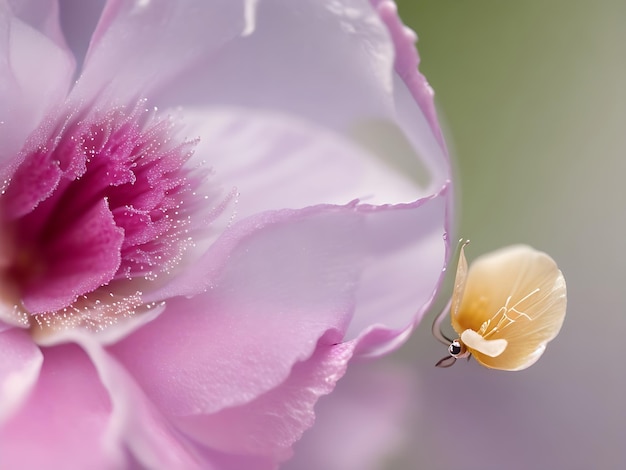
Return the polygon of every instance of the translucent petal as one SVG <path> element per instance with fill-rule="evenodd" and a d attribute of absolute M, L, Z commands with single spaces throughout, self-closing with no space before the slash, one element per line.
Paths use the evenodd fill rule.
<path fill-rule="evenodd" d="M 478 362 L 487 367 L 508 370 L 521 370 L 533 364 L 542 354 L 546 344 L 559 333 L 566 311 L 566 287 L 564 278 L 554 261 L 546 254 L 520 244 L 502 249 L 477 259 L 469 269 L 459 309 L 453 311 L 453 326 L 458 333 L 469 329 L 474 331 L 487 340 L 506 339 L 508 344 L 504 352 L 496 357 L 490 357 L 467 345 Z"/>

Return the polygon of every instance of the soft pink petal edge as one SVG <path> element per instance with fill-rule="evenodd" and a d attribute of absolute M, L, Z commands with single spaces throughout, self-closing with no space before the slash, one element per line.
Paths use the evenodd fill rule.
<path fill-rule="evenodd" d="M 0 140 L 2 144 L 0 151 L 0 178 L 7 180 L 19 161 L 18 153 L 29 135 L 49 112 L 62 103 L 70 87 L 74 69 L 74 57 L 65 45 L 58 26 L 58 8 L 56 2 L 45 2 L 37 12 L 32 1 L 17 1 L 10 4 L 4 0 L 0 4 L 0 79 L 4 85 L 0 94 Z"/>
<path fill-rule="evenodd" d="M 237 188 L 237 201 L 232 213 L 236 221 L 263 211 L 286 208 L 298 209 L 319 204 L 345 204 L 356 199 L 371 205 L 381 205 L 409 203 L 437 192 L 446 182 L 445 178 L 435 179 L 433 173 L 409 147 L 400 158 L 392 144 L 386 151 L 387 155 L 381 155 L 347 136 L 300 117 L 277 111 L 216 106 L 208 108 L 187 107 L 181 120 L 181 133 L 187 138 L 199 138 L 191 164 L 208 166 L 214 173 L 211 183 L 223 186 L 225 190 Z M 392 129 L 393 123 L 370 123 L 368 130 Z M 419 184 L 420 177 L 432 179 L 432 185 Z"/>
<path fill-rule="evenodd" d="M 375 211 L 352 204 L 347 206 L 317 206 L 304 209 L 267 212 L 246 218 L 229 229 L 213 244 L 194 269 L 189 269 L 158 295 L 160 299 L 179 295 L 182 285 L 187 298 L 180 297 L 168 300 L 168 307 L 162 315 L 112 348 L 160 405 L 171 413 L 214 412 L 224 407 L 244 403 L 284 381 L 294 363 L 310 356 L 319 338 L 330 329 L 337 329 L 344 334 L 354 314 L 358 279 L 365 267 L 387 241 L 381 240 L 377 228 L 388 222 L 383 210 Z M 171 382 L 164 386 L 159 374 L 153 375 L 155 371 L 168 375 L 176 372 L 186 378 L 180 383 Z M 184 360 L 186 356 L 198 358 L 192 363 Z M 245 378 L 245 383 L 235 379 L 238 374 Z M 402 244 L 389 248 L 402 250 Z M 137 354 L 141 349 L 152 354 Z M 193 370 L 201 365 L 202 372 Z"/>
<path fill-rule="evenodd" d="M 353 343 L 333 343 L 331 338 L 339 332 L 330 332 L 320 342 L 311 357 L 295 364 L 288 378 L 273 389 L 244 405 L 225 409 L 214 414 L 181 416 L 173 419 L 179 428 L 203 445 L 220 452 L 238 455 L 248 455 L 261 456 L 277 462 L 283 461 L 292 456 L 291 447 L 315 421 L 314 407 L 320 397 L 331 392 L 345 372 L 354 347 Z"/>
<path fill-rule="evenodd" d="M 399 17 L 396 3 L 391 0 L 370 0 L 372 4 L 377 10 L 381 18 L 388 28 L 395 46 L 396 53 L 395 70 L 405 83 L 427 119 L 432 130 L 443 150 L 447 154 L 445 142 L 438 120 L 434 102 L 434 91 L 423 74 L 419 72 L 420 57 L 416 47 L 417 37 L 414 31 L 404 25 Z"/>

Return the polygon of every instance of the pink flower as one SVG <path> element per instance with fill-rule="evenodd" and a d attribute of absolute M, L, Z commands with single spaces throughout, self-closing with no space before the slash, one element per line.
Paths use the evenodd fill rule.
<path fill-rule="evenodd" d="M 314 404 L 331 391 L 353 357 L 382 354 L 400 345 L 428 307 L 437 288 L 449 247 L 445 239 L 451 210 L 448 163 L 427 83 L 418 72 L 413 34 L 402 26 L 390 1 L 232 1 L 108 0 L 86 45 L 80 32 L 99 14 L 92 2 L 76 2 L 80 15 L 62 1 L 0 0 L 0 203 L 0 468 L 159 468 L 272 469 L 291 456 L 293 445 L 314 422 Z"/>

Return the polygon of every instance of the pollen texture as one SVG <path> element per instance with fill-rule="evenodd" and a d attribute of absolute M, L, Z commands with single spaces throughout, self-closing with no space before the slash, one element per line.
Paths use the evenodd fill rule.
<path fill-rule="evenodd" d="M 57 325 L 98 329 L 120 316 L 127 316 L 141 308 L 141 287 L 167 273 L 179 262 L 185 251 L 193 242 L 189 232 L 193 210 L 193 201 L 202 177 L 195 171 L 187 166 L 196 142 L 177 138 L 175 121 L 167 117 L 159 117 L 155 110 L 146 110 L 144 101 L 131 108 L 119 107 L 107 110 L 84 110 L 66 114 L 60 119 L 50 119 L 36 131 L 16 158 L 11 177 L 5 181 L 0 193 L 0 216 L 2 220 L 0 239 L 1 320 L 26 326 Z"/>

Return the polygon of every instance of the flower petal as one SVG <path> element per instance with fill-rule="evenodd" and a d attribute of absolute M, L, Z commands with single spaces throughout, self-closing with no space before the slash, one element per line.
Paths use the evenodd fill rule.
<path fill-rule="evenodd" d="M 445 188 L 439 195 L 410 204 L 384 208 L 371 208 L 367 215 L 367 232 L 360 236 L 368 239 L 368 250 L 360 255 L 369 257 L 370 261 L 361 276 L 356 299 L 356 310 L 346 335 L 347 339 L 357 337 L 373 326 L 393 331 L 397 335 L 411 325 L 418 322 L 429 307 L 443 274 L 442 270 L 447 256 L 446 223 L 447 190 Z M 391 339 L 382 337 L 378 343 Z"/>
<path fill-rule="evenodd" d="M 320 206 L 297 211 L 267 212 L 235 224 L 209 250 L 195 269 L 190 269 L 159 294 L 164 298 L 184 293 L 195 298 L 170 300 L 163 315 L 111 348 L 159 407 L 169 414 L 179 415 L 215 412 L 223 408 L 249 402 L 284 381 L 295 363 L 310 357 L 318 340 L 329 330 L 337 330 L 343 335 L 350 321 L 350 332 L 344 339 L 357 338 L 363 329 L 376 324 L 383 328 L 405 330 L 428 305 L 440 276 L 444 254 L 443 225 L 445 203 L 442 197 L 417 204 L 386 208 Z M 389 341 L 400 333 L 393 333 L 370 343 L 369 348 Z"/>
<path fill-rule="evenodd" d="M 31 389 L 37 381 L 43 358 L 39 349 L 32 341 L 26 331 L 15 328 L 3 330 L 0 326 L 0 364 L 0 423 L 7 419 L 21 404 L 27 397 Z"/>
<path fill-rule="evenodd" d="M 401 168 L 402 157 L 419 155 L 430 173 L 431 192 L 437 191 L 450 176 L 446 151 L 436 119 L 430 87 L 416 69 L 418 58 L 414 49 L 414 35 L 410 35 L 395 16 L 395 10 L 384 3 L 375 11 L 366 1 L 352 0 L 339 3 L 332 1 L 302 1 L 295 4 L 268 0 L 258 3 L 253 34 L 235 37 L 216 53 L 201 57 L 194 68 L 178 77 L 175 84 L 156 97 L 159 106 L 241 106 L 273 110 L 307 119 L 342 132 L 389 161 L 400 159 L 395 165 Z M 397 56 L 394 72 L 394 42 Z"/>
<path fill-rule="evenodd" d="M 268 391 L 285 380 L 295 362 L 308 358 L 312 353 L 319 338 L 329 330 L 343 331 L 354 309 L 353 298 L 360 262 L 355 251 L 348 248 L 356 243 L 349 234 L 357 234 L 362 222 L 359 217 L 345 217 L 343 211 L 318 209 L 303 213 L 288 211 L 249 219 L 213 245 L 202 265 L 211 272 L 186 274 L 202 283 L 200 293 L 191 298 L 178 298 L 167 301 L 167 307 L 161 316 L 111 348 L 138 380 L 157 405 L 168 413 L 178 415 L 215 412 L 225 407 L 245 403 Z"/>
<path fill-rule="evenodd" d="M 300 2 L 293 6 L 268 0 L 259 2 L 255 11 L 248 7 L 256 2 L 249 0 L 245 2 L 231 2 L 226 12 L 213 2 L 195 10 L 191 22 L 185 18 L 187 6 L 160 1 L 144 2 L 109 2 L 96 33 L 80 84 L 80 95 L 90 97 L 106 86 L 117 99 L 146 95 L 161 107 L 188 105 L 229 105 L 270 109 L 316 121 L 321 125 L 339 128 L 375 151 L 381 148 L 380 141 L 396 149 L 382 156 L 388 157 L 413 146 L 424 159 L 429 169 L 435 171 L 434 185 L 440 187 L 449 176 L 445 151 L 433 111 L 432 92 L 421 75 L 410 72 L 412 65 L 417 65 L 417 56 L 406 51 L 413 42 L 394 33 L 398 49 L 404 59 L 397 63 L 398 74 L 394 73 L 394 49 L 388 31 L 376 12 L 365 0 L 352 0 L 339 5 L 333 1 Z M 221 13 L 222 17 L 219 26 L 206 26 Z M 380 122 L 391 124 L 399 120 L 401 131 L 394 125 L 381 128 Z M 177 79 L 173 86 L 163 87 L 173 76 Z M 151 22 L 158 22 L 161 28 L 149 28 Z M 408 138 L 409 146 L 399 147 Z M 381 12 L 389 12 L 388 8 L 380 6 Z M 376 134 L 372 138 L 372 123 Z"/>
<path fill-rule="evenodd" d="M 178 48 L 178 57 L 168 59 L 179 71 L 187 67 L 177 79 L 176 84 L 163 91 L 159 105 L 240 105 L 278 110 L 334 126 L 352 122 L 358 116 L 391 116 L 393 111 L 392 86 L 393 48 L 386 29 L 366 0 L 350 0 L 339 3 L 329 0 L 290 2 L 267 0 L 261 2 L 245 2 L 258 5 L 247 20 L 253 19 L 254 27 L 234 29 L 220 36 L 221 42 L 209 39 L 206 47 L 186 40 L 196 31 L 193 24 L 188 28 L 189 32 L 172 39 L 168 34 L 176 18 L 167 22 L 164 36 L 170 41 L 169 49 Z M 243 18 L 230 15 L 225 18 L 217 31 L 223 31 L 229 24 L 241 27 Z M 210 11 L 196 11 L 194 21 L 205 23 L 211 20 Z M 144 62 L 139 51 L 133 48 L 133 60 Z M 151 36 L 141 43 L 154 47 L 155 37 Z M 203 25 L 203 34 L 212 29 Z"/>
<path fill-rule="evenodd" d="M 122 102 L 142 96 L 153 96 L 155 90 L 161 87 L 200 57 L 208 57 L 228 41 L 241 34 L 245 27 L 244 9 L 246 0 L 233 0 L 202 2 L 172 2 L 167 0 L 136 1 L 132 0 L 108 0 L 95 31 L 85 61 L 84 70 L 72 95 L 78 99 L 92 99 L 106 89 L 110 92 L 104 98 L 113 98 Z"/>
<path fill-rule="evenodd" d="M 52 108 L 62 102 L 69 88 L 74 69 L 74 61 L 70 51 L 65 47 L 58 29 L 58 14 L 55 2 L 45 3 L 24 0 L 8 3 L 4 0 L 0 4 L 0 143 L 0 178 L 7 179 L 13 169 L 6 166 L 15 158 L 26 138 Z"/>
<path fill-rule="evenodd" d="M 30 312 L 48 312 L 64 308 L 73 302 L 78 296 L 90 292 L 107 283 L 112 279 L 120 263 L 120 249 L 124 239 L 123 230 L 116 226 L 106 200 L 90 209 L 72 226 L 61 232 L 56 239 L 51 242 L 46 258 L 51 267 L 45 274 L 28 285 L 23 295 L 22 302 Z"/>
<path fill-rule="evenodd" d="M 215 287 L 215 279 L 233 251 L 242 249 L 236 245 L 257 231 L 282 237 L 280 229 L 272 228 L 275 223 L 279 227 L 290 220 L 302 220 L 302 226 L 307 228 L 291 235 L 285 234 L 286 239 L 290 236 L 297 237 L 284 246 L 300 244 L 302 249 L 297 258 L 287 260 L 279 240 L 275 241 L 270 251 L 258 254 L 259 271 L 268 260 L 278 256 L 286 263 L 295 263 L 290 270 L 297 271 L 301 256 L 318 259 L 312 263 L 330 266 L 338 264 L 358 273 L 360 284 L 357 303 L 348 338 L 352 339 L 374 324 L 394 330 L 403 330 L 426 310 L 442 275 L 442 266 L 447 255 L 446 224 L 447 189 L 435 197 L 397 206 L 379 207 L 350 204 L 346 206 L 316 206 L 297 211 L 284 210 L 264 213 L 245 219 L 229 228 L 194 265 L 189 267 L 170 283 L 146 296 L 146 301 L 159 301 L 180 295 L 193 296 Z M 309 279 L 310 286 L 320 285 Z"/>
<path fill-rule="evenodd" d="M 212 108 L 211 111 L 187 109 L 185 113 L 185 132 L 200 139 L 194 157 L 211 166 L 217 180 L 228 189 L 236 187 L 238 192 L 235 216 L 239 219 L 266 210 L 286 208 L 300 208 L 322 203 L 345 204 L 356 199 L 372 204 L 391 204 L 415 201 L 440 190 L 443 183 L 433 188 L 420 184 L 421 179 L 432 180 L 430 172 L 413 153 L 405 152 L 403 163 L 396 165 L 363 147 L 357 145 L 350 139 L 310 122 L 279 113 L 235 108 Z M 388 153 L 395 153 L 392 147 Z M 372 125 L 371 132 L 377 127 Z"/>
<path fill-rule="evenodd" d="M 420 59 L 415 44 L 418 36 L 409 28 L 403 25 L 398 13 L 396 4 L 390 0 L 370 0 L 375 7 L 382 20 L 388 29 L 394 44 L 396 53 L 395 60 L 395 71 L 404 84 L 404 87 L 400 86 L 396 87 L 396 104 L 400 110 L 400 116 L 406 116 L 417 103 L 422 114 L 428 123 L 441 149 L 445 152 L 445 144 L 438 120 L 434 104 L 434 92 L 423 75 L 418 70 Z M 407 90 L 413 99 L 405 99 Z"/>
<path fill-rule="evenodd" d="M 225 409 L 213 414 L 199 414 L 179 417 L 174 420 L 182 430 L 192 436 L 195 440 L 220 451 L 236 454 L 268 456 L 275 461 L 282 461 L 291 456 L 291 447 L 313 423 L 315 419 L 313 408 L 320 396 L 328 394 L 345 371 L 354 346 L 353 342 L 331 345 L 324 339 L 309 359 L 295 365 L 286 381 L 251 402 L 244 405 Z"/>
<path fill-rule="evenodd" d="M 81 345 L 87 353 L 98 371 L 100 378 L 110 397 L 112 409 L 107 436 L 110 442 L 121 443 L 130 451 L 131 456 L 140 468 L 161 469 L 196 469 L 213 467 L 201 466 L 192 446 L 185 438 L 177 433 L 166 419 L 158 412 L 133 379 L 121 365 L 103 349 L 93 337 L 76 332 L 68 332 L 65 339 L 75 341 Z"/>
<path fill-rule="evenodd" d="M 75 345 L 60 345 L 44 350 L 44 360 L 39 379 L 33 391 L 19 411 L 10 418 L 0 430 L 0 467 L 5 468 L 38 468 L 71 470 L 88 468 L 99 469 L 121 468 L 122 452 L 120 447 L 102 445 L 111 411 L 111 403 L 89 359 Z"/>

